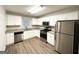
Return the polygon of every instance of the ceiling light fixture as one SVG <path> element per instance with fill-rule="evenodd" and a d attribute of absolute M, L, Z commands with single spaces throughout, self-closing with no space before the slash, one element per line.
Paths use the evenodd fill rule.
<path fill-rule="evenodd" d="M 37 13 L 41 11 L 46 7 L 40 6 L 34 6 L 34 7 L 28 10 L 28 13 L 29 11 L 32 15 L 33 14 Z"/>

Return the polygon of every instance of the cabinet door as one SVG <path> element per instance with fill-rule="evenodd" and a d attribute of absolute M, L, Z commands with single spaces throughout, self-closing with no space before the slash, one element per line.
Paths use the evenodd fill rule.
<path fill-rule="evenodd" d="M 21 16 L 13 15 L 7 15 L 7 25 L 21 25 L 22 20 Z"/>
<path fill-rule="evenodd" d="M 35 34 L 33 30 L 27 30 L 29 31 L 24 31 L 24 40 L 27 39 L 32 38 L 36 35 Z"/>
<path fill-rule="evenodd" d="M 30 30 L 29 33 L 30 34 L 30 38 L 36 37 L 35 36 L 35 30 Z"/>
<path fill-rule="evenodd" d="M 73 38 L 74 40 L 73 36 L 68 35 L 64 34 L 59 34 L 60 36 L 59 40 L 58 38 L 59 41 L 58 42 L 57 51 L 61 53 L 69 54 L 73 53 Z"/>
<path fill-rule="evenodd" d="M 14 19 L 12 16 L 13 15 L 7 15 L 7 25 L 14 25 L 15 24 Z"/>
<path fill-rule="evenodd" d="M 47 42 L 54 46 L 55 46 L 54 35 L 55 34 L 47 33 Z"/>
<path fill-rule="evenodd" d="M 14 33 L 7 33 L 6 36 L 7 45 L 13 44 L 14 42 Z"/>
<path fill-rule="evenodd" d="M 54 47 L 55 45 L 54 34 L 51 34 L 51 43 Z"/>
<path fill-rule="evenodd" d="M 40 30 L 37 30 L 37 37 L 41 38 L 40 37 Z"/>
<path fill-rule="evenodd" d="M 51 42 L 51 38 L 50 33 L 47 33 L 47 42 L 50 43 Z"/>
<path fill-rule="evenodd" d="M 34 35 L 40 38 L 40 30 L 35 30 L 34 33 Z"/>
<path fill-rule="evenodd" d="M 31 35 L 30 31 L 24 31 L 24 40 L 27 39 L 28 39 L 32 36 Z"/>
<path fill-rule="evenodd" d="M 70 34 L 70 35 L 74 35 L 74 21 L 67 21 L 65 22 L 61 22 L 61 33 Z"/>

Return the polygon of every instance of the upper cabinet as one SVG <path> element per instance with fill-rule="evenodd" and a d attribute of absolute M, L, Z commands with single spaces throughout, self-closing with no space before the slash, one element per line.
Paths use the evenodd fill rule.
<path fill-rule="evenodd" d="M 13 15 L 7 15 L 7 25 L 21 25 L 22 23 L 21 24 L 22 20 L 22 17 L 21 16 Z"/>

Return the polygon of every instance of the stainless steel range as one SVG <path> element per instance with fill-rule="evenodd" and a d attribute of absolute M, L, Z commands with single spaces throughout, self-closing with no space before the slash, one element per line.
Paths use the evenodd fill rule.
<path fill-rule="evenodd" d="M 41 39 L 42 41 L 47 42 L 47 32 L 52 30 L 50 28 L 50 30 L 46 28 L 40 31 L 40 37 L 44 39 Z"/>

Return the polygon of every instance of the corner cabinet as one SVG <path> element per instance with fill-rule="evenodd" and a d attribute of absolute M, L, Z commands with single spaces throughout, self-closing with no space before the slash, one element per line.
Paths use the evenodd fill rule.
<path fill-rule="evenodd" d="M 14 43 L 14 33 L 6 33 L 6 41 L 7 43 L 5 44 L 9 45 Z"/>
<path fill-rule="evenodd" d="M 54 34 L 54 32 L 48 32 L 47 35 L 47 42 L 52 45 L 55 46 Z"/>

